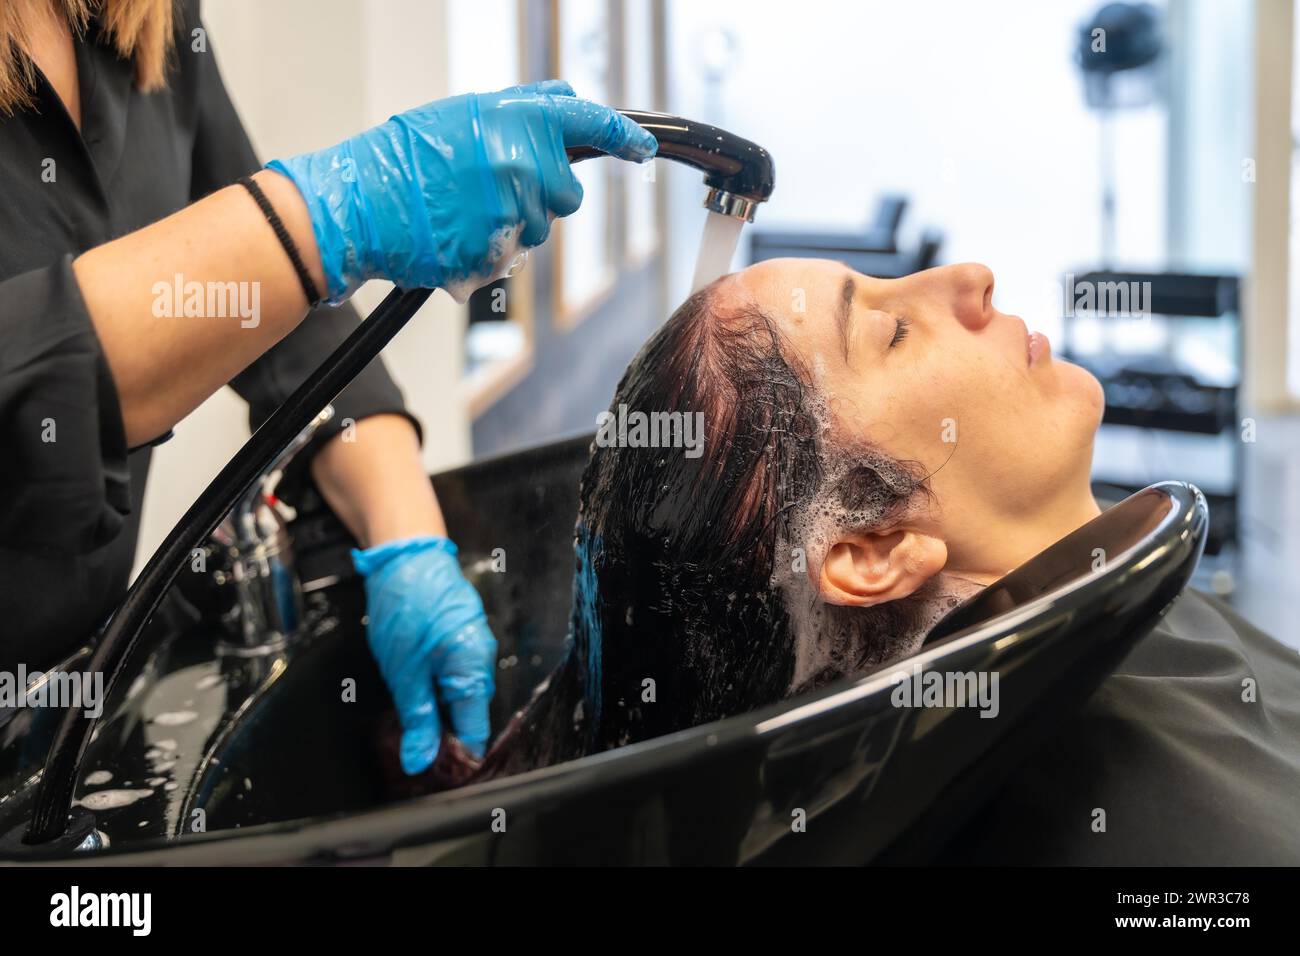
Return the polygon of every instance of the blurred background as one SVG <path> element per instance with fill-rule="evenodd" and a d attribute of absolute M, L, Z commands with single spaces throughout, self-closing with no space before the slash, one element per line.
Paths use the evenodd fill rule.
<path fill-rule="evenodd" d="M 734 266 L 785 254 L 837 258 L 868 274 L 893 277 L 946 262 L 982 261 L 997 275 L 996 303 L 1050 336 L 1055 350 L 1091 366 L 1106 386 L 1108 409 L 1095 467 L 1098 494 L 1111 498 L 1168 477 L 1195 481 L 1212 500 L 1212 541 L 1199 579 L 1276 637 L 1300 647 L 1288 596 L 1300 573 L 1300 321 L 1294 163 L 1296 26 L 1293 0 L 1170 0 L 1149 4 L 1006 0 L 989 4 L 744 0 L 207 0 L 203 16 L 228 87 L 263 160 L 328 145 L 407 107 L 444 96 L 560 75 L 588 98 L 707 121 L 763 144 L 776 159 L 778 189 L 743 235 Z M 517 275 L 458 305 L 440 291 L 383 355 L 425 428 L 424 458 L 429 470 L 593 428 L 630 356 L 687 293 L 704 218 L 701 177 L 666 162 L 638 168 L 598 161 L 579 166 L 585 201 Z M 247 437 L 245 408 L 229 390 L 210 399 L 156 454 L 139 549 L 143 562 L 193 497 Z M 365 315 L 388 289 L 371 282 L 353 300 Z"/>

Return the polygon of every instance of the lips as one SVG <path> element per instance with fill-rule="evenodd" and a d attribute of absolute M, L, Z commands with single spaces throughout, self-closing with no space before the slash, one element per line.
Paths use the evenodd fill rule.
<path fill-rule="evenodd" d="M 1031 368 L 1039 363 L 1051 360 L 1051 347 L 1050 342 L 1046 336 L 1040 332 L 1031 332 L 1024 320 L 1017 316 L 1011 317 L 1020 325 L 1025 344 L 1026 367 Z"/>

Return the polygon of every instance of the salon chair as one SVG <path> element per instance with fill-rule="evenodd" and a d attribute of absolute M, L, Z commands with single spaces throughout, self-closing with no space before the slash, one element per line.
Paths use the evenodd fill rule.
<path fill-rule="evenodd" d="M 874 216 L 865 230 L 829 232 L 805 230 L 779 230 L 757 227 L 753 230 L 750 248 L 750 263 L 777 258 L 822 258 L 840 261 L 859 272 L 880 278 L 897 278 L 930 268 L 936 264 L 943 239 L 942 232 L 928 228 L 922 231 L 914 248 L 904 249 L 898 245 L 898 230 L 908 205 L 906 197 L 891 194 L 880 197 Z"/>

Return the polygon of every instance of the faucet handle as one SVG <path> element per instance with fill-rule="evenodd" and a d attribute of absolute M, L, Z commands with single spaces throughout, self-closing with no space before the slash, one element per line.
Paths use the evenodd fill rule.
<path fill-rule="evenodd" d="M 278 475 L 291 460 L 308 445 L 320 427 L 332 419 L 334 412 L 333 404 L 327 404 L 298 434 L 274 460 L 264 474 L 264 479 L 273 475 Z"/>
<path fill-rule="evenodd" d="M 275 496 L 275 491 L 289 462 L 309 444 L 320 427 L 332 419 L 334 412 L 333 404 L 327 404 L 298 434 L 272 463 L 258 483 L 258 498 L 272 510 L 282 522 L 287 523 L 296 519 L 296 511 L 289 505 Z"/>
<path fill-rule="evenodd" d="M 293 439 L 260 475 L 218 526 L 212 537 L 223 546 L 236 548 L 261 539 L 259 513 L 264 508 L 272 509 L 283 524 L 292 521 L 296 515 L 291 507 L 275 498 L 274 493 L 288 463 L 308 445 L 321 426 L 333 418 L 334 412 L 333 404 L 327 404 Z"/>
<path fill-rule="evenodd" d="M 279 649 L 298 632 L 303 613 L 301 589 L 295 572 L 292 540 L 286 525 L 295 518 L 294 510 L 274 495 L 287 464 L 308 445 L 320 427 L 334 416 L 333 405 L 326 405 L 293 439 L 254 481 L 212 535 L 228 563 L 236 597 L 229 621 L 238 628 L 235 640 L 223 640 L 221 646 L 226 652 L 244 655 L 267 653 Z"/>

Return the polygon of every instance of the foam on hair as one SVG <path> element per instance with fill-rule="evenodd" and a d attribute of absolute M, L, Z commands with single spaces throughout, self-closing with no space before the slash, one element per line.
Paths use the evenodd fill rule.
<path fill-rule="evenodd" d="M 897 460 L 869 446 L 848 442 L 836 434 L 828 400 L 818 386 L 810 386 L 804 397 L 804 406 L 817 425 L 821 481 L 810 497 L 792 508 L 776 551 L 783 557 L 773 563 L 771 585 L 780 593 L 790 619 L 794 658 L 791 693 L 842 675 L 866 669 L 915 652 L 929 628 L 956 600 L 935 609 L 931 593 L 868 608 L 841 607 L 824 602 L 816 584 L 829 549 L 847 534 L 882 530 L 919 508 L 928 495 L 923 469 Z"/>

